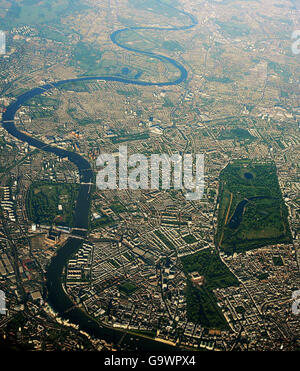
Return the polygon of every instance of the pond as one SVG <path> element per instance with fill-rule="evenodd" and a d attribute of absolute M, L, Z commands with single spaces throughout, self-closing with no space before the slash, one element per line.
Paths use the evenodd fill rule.
<path fill-rule="evenodd" d="M 253 174 L 249 172 L 245 172 L 247 173 L 244 173 L 244 177 L 247 179 L 253 179 Z"/>

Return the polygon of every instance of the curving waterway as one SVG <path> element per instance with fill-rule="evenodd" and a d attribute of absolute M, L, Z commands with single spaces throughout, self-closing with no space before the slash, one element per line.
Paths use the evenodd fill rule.
<path fill-rule="evenodd" d="M 244 213 L 244 211 L 248 203 L 252 201 L 264 199 L 272 199 L 272 197 L 266 196 L 253 196 L 255 197 L 250 197 L 241 201 L 237 206 L 233 215 L 228 225 L 232 229 L 237 229 L 240 225 L 242 221 Z"/>
<path fill-rule="evenodd" d="M 133 48 L 122 44 L 117 40 L 119 35 L 123 32 L 130 30 L 143 30 L 172 31 L 187 30 L 193 27 L 197 24 L 197 20 L 191 15 L 184 11 L 176 9 L 179 13 L 188 17 L 190 21 L 189 25 L 177 27 L 131 27 L 118 30 L 112 33 L 110 37 L 112 42 L 122 48 L 128 51 L 138 53 L 158 60 L 164 63 L 173 65 L 179 72 L 179 77 L 171 81 L 161 82 L 150 82 L 111 76 L 82 77 L 58 81 L 40 86 L 30 90 L 21 95 L 12 103 L 7 108 L 2 117 L 2 125 L 7 132 L 16 138 L 34 147 L 47 152 L 52 153 L 62 158 L 66 158 L 75 165 L 78 169 L 80 177 L 80 183 L 78 198 L 76 202 L 74 220 L 74 226 L 75 230 L 64 245 L 53 258 L 48 266 L 46 274 L 48 294 L 47 300 L 51 306 L 62 318 L 69 319 L 70 322 L 79 325 L 80 329 L 87 332 L 91 335 L 115 344 L 121 339 L 123 332 L 110 328 L 102 326 L 96 321 L 74 305 L 64 290 L 62 284 L 62 275 L 63 269 L 72 255 L 81 247 L 83 240 L 87 235 L 88 222 L 90 203 L 90 184 L 93 180 L 93 172 L 90 163 L 84 158 L 78 154 L 59 148 L 49 145 L 18 130 L 14 122 L 16 113 L 21 106 L 33 97 L 40 95 L 54 88 L 58 88 L 67 83 L 74 83 L 84 81 L 97 80 L 101 80 L 141 86 L 165 86 L 178 85 L 187 79 L 188 74 L 186 69 L 174 59 L 158 54 Z M 126 344 L 129 349 L 154 350 L 171 349 L 171 346 L 148 339 L 136 336 L 131 336 L 124 339 L 122 345 Z M 82 239 L 76 238 L 76 235 Z"/>

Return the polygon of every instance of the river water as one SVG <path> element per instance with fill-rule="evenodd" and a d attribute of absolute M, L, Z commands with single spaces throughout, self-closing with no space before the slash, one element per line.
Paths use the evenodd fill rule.
<path fill-rule="evenodd" d="M 83 311 L 76 307 L 72 309 L 73 303 L 65 292 L 62 286 L 62 275 L 63 269 L 72 255 L 80 248 L 87 234 L 84 230 L 88 228 L 88 221 L 91 196 L 90 192 L 91 188 L 90 184 L 93 180 L 93 172 L 90 164 L 85 158 L 76 153 L 49 145 L 22 132 L 17 129 L 14 123 L 15 116 L 19 108 L 30 99 L 54 88 L 58 88 L 67 83 L 74 83 L 84 81 L 99 80 L 108 81 L 141 86 L 167 86 L 179 84 L 186 80 L 188 74 L 186 69 L 179 63 L 171 58 L 150 52 L 132 48 L 118 43 L 118 35 L 128 30 L 144 30 L 171 31 L 186 30 L 193 27 L 197 24 L 197 20 L 191 15 L 183 11 L 177 11 L 187 16 L 190 20 L 192 24 L 185 26 L 168 28 L 142 27 L 135 27 L 118 30 L 111 34 L 111 39 L 113 43 L 126 50 L 144 55 L 159 60 L 164 63 L 172 64 L 180 73 L 179 77 L 172 81 L 162 82 L 152 82 L 135 80 L 111 76 L 83 77 L 58 81 L 40 86 L 30 90 L 21 95 L 12 103 L 7 108 L 2 117 L 2 125 L 7 131 L 10 134 L 21 141 L 26 142 L 31 146 L 56 155 L 63 158 L 67 157 L 78 169 L 80 177 L 80 184 L 78 197 L 75 208 L 74 223 L 75 228 L 83 229 L 75 232 L 59 250 L 48 266 L 46 274 L 48 294 L 47 300 L 51 306 L 62 318 L 67 319 L 72 323 L 79 325 L 80 329 L 98 338 L 117 344 L 123 334 L 123 332 L 110 328 L 103 327 Z M 132 350 L 166 350 L 175 348 L 166 344 L 160 343 L 140 337 L 127 335 L 122 344 Z M 75 238 L 75 234 L 83 239 Z"/>

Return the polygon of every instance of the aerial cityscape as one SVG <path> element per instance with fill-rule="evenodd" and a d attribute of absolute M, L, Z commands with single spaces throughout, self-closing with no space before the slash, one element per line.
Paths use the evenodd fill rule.
<path fill-rule="evenodd" d="M 293 0 L 0 0 L 0 349 L 19 351 L 136 351 L 140 352 L 169 351 L 300 351 L 300 2 Z"/>

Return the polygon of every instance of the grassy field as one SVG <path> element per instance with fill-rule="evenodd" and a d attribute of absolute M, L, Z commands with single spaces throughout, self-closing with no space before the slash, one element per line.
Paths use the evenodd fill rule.
<path fill-rule="evenodd" d="M 136 291 L 138 287 L 132 282 L 131 281 L 127 281 L 123 283 L 118 287 L 118 288 L 120 292 L 124 293 L 125 295 L 129 296 L 134 292 Z"/>
<path fill-rule="evenodd" d="M 129 47 L 134 47 L 134 48 L 151 52 L 155 50 L 155 49 L 168 51 L 175 52 L 177 51 L 182 52 L 185 50 L 183 45 L 179 42 L 175 40 L 163 40 L 162 35 L 165 35 L 162 31 L 160 32 L 148 30 L 128 30 L 118 34 L 117 41 Z M 167 37 L 168 32 L 164 33 Z"/>
<path fill-rule="evenodd" d="M 26 207 L 29 220 L 39 224 L 43 224 L 50 225 L 54 224 L 61 225 L 72 226 L 73 218 L 73 209 L 78 193 L 78 186 L 73 184 L 67 184 L 40 182 L 35 182 L 29 188 L 26 201 Z M 62 210 L 58 210 L 58 205 L 62 205 Z"/>
<path fill-rule="evenodd" d="M 90 222 L 90 228 L 92 229 L 99 228 L 107 226 L 112 225 L 115 223 L 116 223 L 112 218 L 106 215 L 101 215 L 100 218 L 96 219 L 92 219 Z"/>
<path fill-rule="evenodd" d="M 208 249 L 206 249 L 195 254 L 181 258 L 184 272 L 187 277 L 187 287 L 186 291 L 187 311 L 188 320 L 193 322 L 198 323 L 207 328 L 222 329 L 227 329 L 227 323 L 220 309 L 217 305 L 215 296 L 213 290 L 217 288 L 222 288 L 232 286 L 238 286 L 239 283 L 235 277 L 222 262 L 217 254 Z M 189 275 L 192 272 L 197 272 L 204 277 L 204 284 L 201 286 L 194 286 Z"/>
<path fill-rule="evenodd" d="M 219 140 L 236 140 L 234 139 L 241 141 L 247 140 L 250 141 L 255 140 L 255 137 L 252 136 L 248 131 L 248 130 L 241 128 L 235 128 L 231 129 L 226 129 L 221 131 L 218 137 Z"/>
<path fill-rule="evenodd" d="M 111 210 L 112 210 L 117 214 L 124 212 L 126 212 L 126 207 L 119 202 L 113 202 L 110 206 Z"/>
<path fill-rule="evenodd" d="M 196 242 L 198 240 L 191 234 L 187 235 L 182 237 L 185 242 L 189 244 L 192 244 Z"/>
<path fill-rule="evenodd" d="M 291 241 L 291 235 L 288 223 L 288 212 L 283 200 L 277 177 L 276 168 L 274 164 L 268 163 L 252 163 L 248 161 L 237 161 L 228 165 L 220 174 L 218 227 L 216 237 L 216 242 L 225 252 L 230 254 L 247 250 L 270 244 L 285 243 Z"/>

